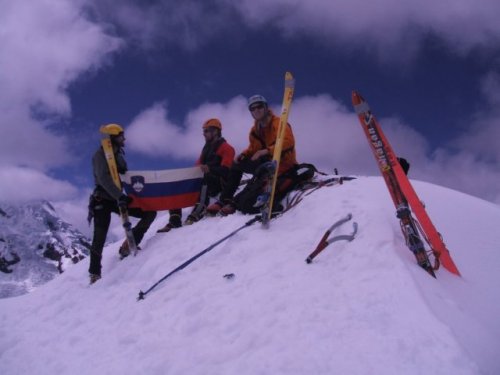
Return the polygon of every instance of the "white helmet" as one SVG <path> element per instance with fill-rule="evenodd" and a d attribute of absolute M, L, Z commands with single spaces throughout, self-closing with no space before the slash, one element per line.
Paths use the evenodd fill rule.
<path fill-rule="evenodd" d="M 252 95 L 248 100 L 248 108 L 250 108 L 253 104 L 258 103 L 262 103 L 267 106 L 267 100 L 261 95 Z"/>

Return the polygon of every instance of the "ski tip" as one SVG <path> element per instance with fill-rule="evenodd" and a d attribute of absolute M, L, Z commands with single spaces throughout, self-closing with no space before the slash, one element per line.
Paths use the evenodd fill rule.
<path fill-rule="evenodd" d="M 418 257 L 417 260 L 417 264 L 431 276 L 437 279 L 434 269 L 430 263 L 428 259 L 427 262 L 421 262 L 423 263 L 418 262 Z"/>
<path fill-rule="evenodd" d="M 432 267 L 428 268 L 424 268 L 433 278 L 437 279 L 436 275 L 433 269 L 432 268 Z"/>
<path fill-rule="evenodd" d="M 356 91 L 353 90 L 352 93 L 351 97 L 352 99 L 352 104 L 355 105 L 359 104 L 365 101 L 363 97 Z"/>
<path fill-rule="evenodd" d="M 285 74 L 285 80 L 293 80 L 294 78 L 291 72 L 287 71 Z"/>

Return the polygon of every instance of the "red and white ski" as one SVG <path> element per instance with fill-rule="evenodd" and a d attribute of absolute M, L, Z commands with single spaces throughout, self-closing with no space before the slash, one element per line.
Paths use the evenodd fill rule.
<path fill-rule="evenodd" d="M 450 253 L 429 217 L 423 205 L 398 161 L 396 155 L 384 134 L 378 122 L 372 113 L 368 104 L 359 93 L 352 91 L 352 103 L 357 114 L 362 127 L 397 210 L 397 216 L 400 220 L 401 226 L 407 245 L 414 254 L 419 265 L 435 277 L 434 271 L 441 264 L 453 274 L 460 275 L 459 271 L 452 259 Z M 433 268 L 421 237 L 429 244 L 436 261 Z"/>

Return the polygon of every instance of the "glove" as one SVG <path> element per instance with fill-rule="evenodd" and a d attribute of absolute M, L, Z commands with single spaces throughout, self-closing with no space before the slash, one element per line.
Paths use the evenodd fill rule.
<path fill-rule="evenodd" d="M 244 154 L 241 154 L 237 156 L 236 161 L 238 163 L 239 163 L 246 159 L 248 157 Z"/>
<path fill-rule="evenodd" d="M 199 166 L 201 167 L 200 168 L 204 174 L 209 173 L 210 171 L 210 169 L 208 165 L 204 164 Z"/>
<path fill-rule="evenodd" d="M 251 158 L 252 162 L 253 161 L 259 160 L 259 162 L 263 162 L 268 161 L 272 159 L 272 154 L 267 149 L 263 149 L 254 153 L 254 154 Z"/>
<path fill-rule="evenodd" d="M 119 197 L 118 202 L 118 206 L 122 208 L 127 208 L 130 203 L 132 203 L 133 200 L 134 199 L 124 194 L 123 194 Z"/>

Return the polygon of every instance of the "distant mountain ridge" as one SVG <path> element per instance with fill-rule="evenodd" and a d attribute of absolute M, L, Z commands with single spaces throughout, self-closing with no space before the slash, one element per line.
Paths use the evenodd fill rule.
<path fill-rule="evenodd" d="M 47 201 L 18 205 L 0 204 L 0 299 L 24 294 L 45 283 L 64 271 L 71 265 L 79 262 L 88 256 L 90 247 L 89 239 L 71 225 L 60 218 L 51 204 Z"/>

